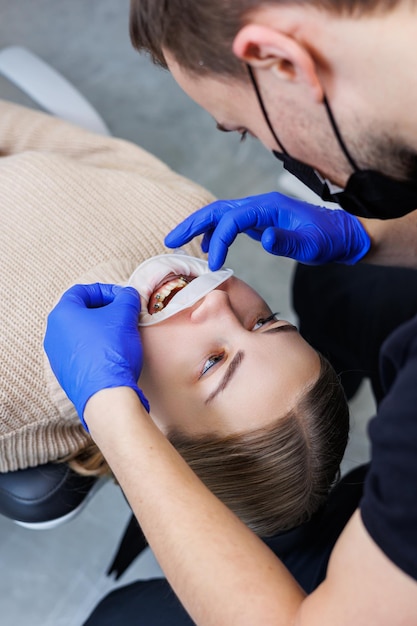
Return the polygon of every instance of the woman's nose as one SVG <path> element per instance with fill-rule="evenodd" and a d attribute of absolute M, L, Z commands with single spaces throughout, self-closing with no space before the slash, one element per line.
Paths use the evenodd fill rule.
<path fill-rule="evenodd" d="M 231 316 L 235 317 L 229 296 L 226 292 L 219 289 L 215 289 L 202 298 L 200 301 L 195 304 L 191 316 L 191 321 L 194 323 L 200 323 L 211 320 L 215 320 L 227 316 Z"/>

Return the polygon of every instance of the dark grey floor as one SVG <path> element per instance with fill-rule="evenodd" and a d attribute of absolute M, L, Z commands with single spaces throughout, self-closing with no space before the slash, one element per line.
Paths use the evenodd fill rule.
<path fill-rule="evenodd" d="M 215 132 L 213 120 L 186 97 L 168 75 L 132 50 L 128 36 L 128 1 L 96 0 L 0 0 L 0 49 L 13 45 L 24 46 L 41 57 L 71 81 L 97 109 L 114 135 L 136 142 L 159 157 L 179 172 L 204 185 L 219 197 L 239 197 L 279 188 L 302 193 L 299 187 L 282 175 L 278 162 L 253 140 L 240 144 L 238 138 Z M 47 531 L 28 531 L 0 517 L 0 622 L 2 626 L 78 626 L 96 603 L 113 584 L 104 574 L 130 512 L 118 488 L 110 483 L 104 486 L 78 518 L 62 527 Z M 291 261 L 271 257 L 262 252 L 257 244 L 242 235 L 229 255 L 228 262 L 240 276 L 256 287 L 268 301 L 289 319 L 294 320 L 289 297 L 289 283 L 293 269 Z M 366 420 L 374 412 L 369 390 L 366 384 L 352 403 L 353 431 L 344 463 L 344 470 L 365 460 L 369 453 L 365 433 Z M 121 584 L 138 577 L 148 578 L 161 572 L 148 551 L 123 577 Z M 0 78 L 0 97 L 31 105 L 30 101 L 8 83 Z"/>

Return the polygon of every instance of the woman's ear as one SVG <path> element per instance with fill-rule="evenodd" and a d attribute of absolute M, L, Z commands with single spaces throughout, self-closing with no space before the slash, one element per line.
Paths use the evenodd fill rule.
<path fill-rule="evenodd" d="M 255 68 L 268 69 L 282 81 L 303 84 L 310 89 L 314 101 L 323 102 L 323 91 L 317 73 L 316 64 L 310 52 L 299 42 L 291 36 L 267 26 L 252 24 L 248 24 L 241 29 L 236 36 L 233 45 L 234 54 L 241 60 Z"/>

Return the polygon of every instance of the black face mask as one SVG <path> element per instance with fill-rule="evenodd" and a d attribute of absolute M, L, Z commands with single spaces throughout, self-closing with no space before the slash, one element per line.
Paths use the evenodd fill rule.
<path fill-rule="evenodd" d="M 274 156 L 283 162 L 284 168 L 296 177 L 325 201 L 332 201 L 337 203 L 345 210 L 350 213 L 361 217 L 387 219 L 399 217 L 417 209 L 417 184 L 396 180 L 377 171 L 371 170 L 360 170 L 348 151 L 341 135 L 326 98 L 323 100 L 334 132 L 341 148 L 354 171 L 343 190 L 335 192 L 331 190 L 331 186 L 310 166 L 290 156 L 278 138 L 273 128 L 266 110 L 251 67 L 247 65 L 249 74 L 251 80 L 266 122 L 271 132 L 283 152 L 273 151 Z"/>

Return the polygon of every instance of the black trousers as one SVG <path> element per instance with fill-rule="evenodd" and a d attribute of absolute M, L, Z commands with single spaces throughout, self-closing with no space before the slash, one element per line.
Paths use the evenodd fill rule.
<path fill-rule="evenodd" d="M 163 578 L 145 581 L 139 581 L 117 589 L 106 596 L 95 609 L 83 626 L 193 626 L 194 623 L 185 611 L 167 582 Z"/>

